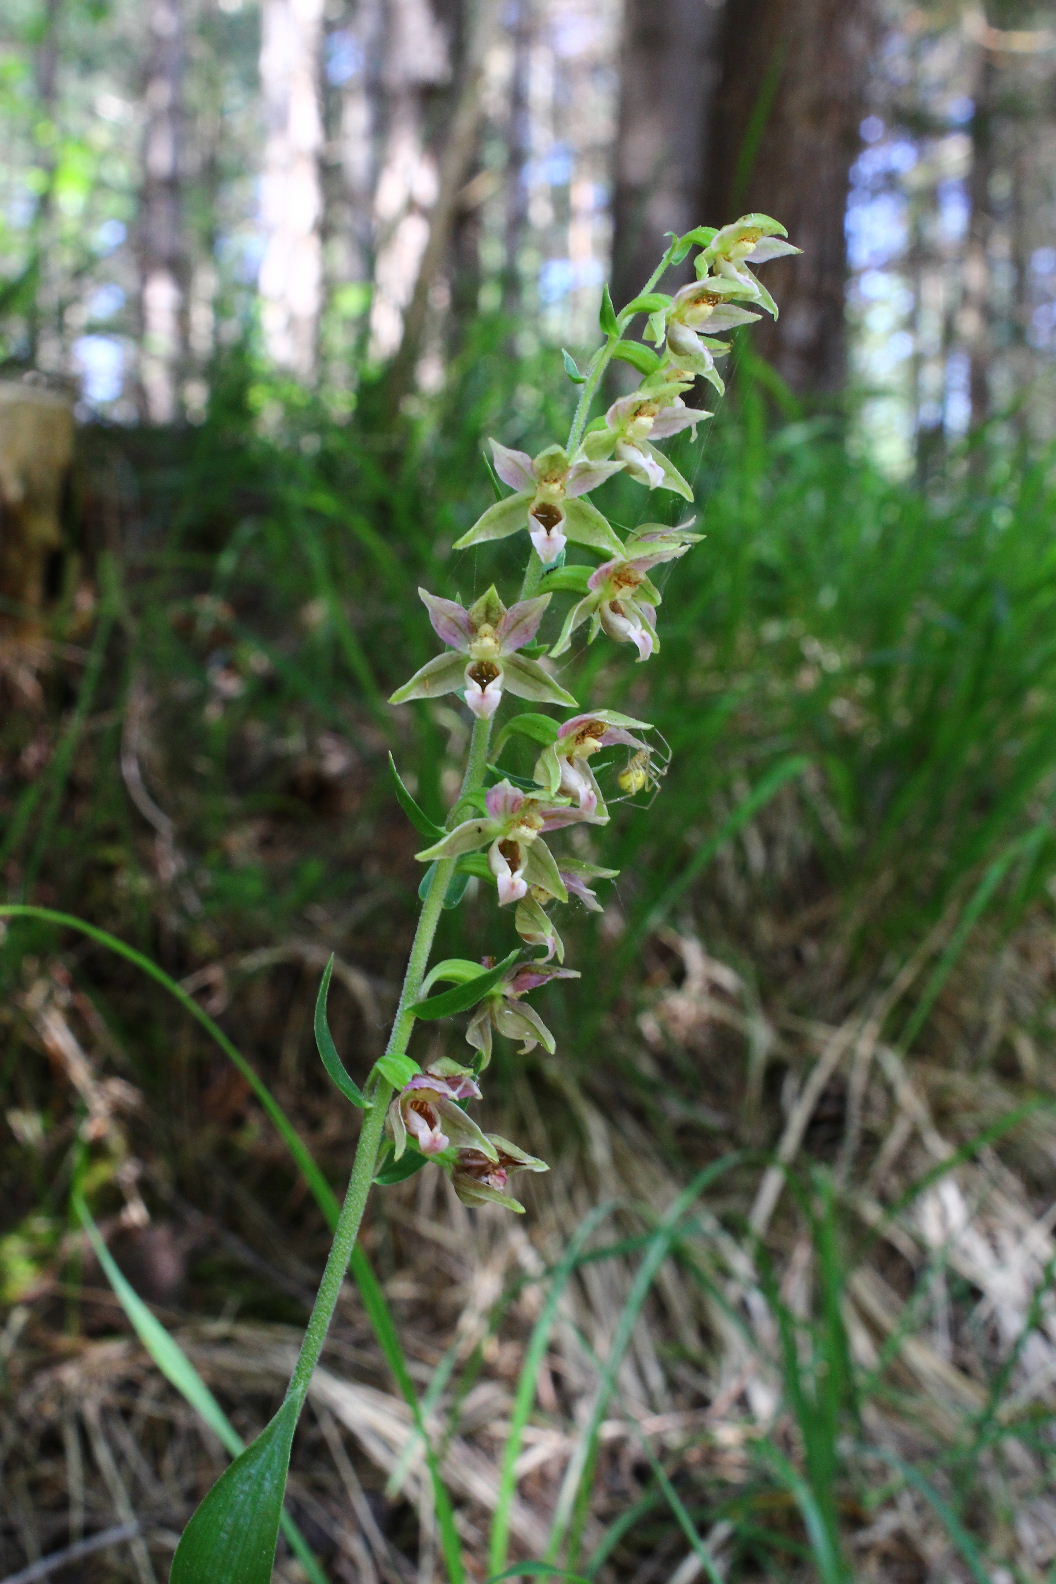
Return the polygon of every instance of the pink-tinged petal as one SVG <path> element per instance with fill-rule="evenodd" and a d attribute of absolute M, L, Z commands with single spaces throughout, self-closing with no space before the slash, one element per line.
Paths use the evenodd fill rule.
<path fill-rule="evenodd" d="M 670 321 L 667 328 L 666 343 L 671 352 L 693 364 L 701 358 L 711 358 L 697 334 L 681 321 Z"/>
<path fill-rule="evenodd" d="M 531 599 L 516 603 L 507 610 L 497 625 L 496 636 L 500 646 L 500 652 L 505 655 L 517 651 L 534 640 L 550 599 L 551 594 L 544 594 Z"/>
<path fill-rule="evenodd" d="M 608 602 L 602 606 L 600 612 L 601 624 L 607 635 L 617 641 L 631 642 L 638 648 L 639 662 L 648 659 L 654 651 L 654 641 L 652 636 L 637 617 L 632 615 L 624 608 L 615 608 L 616 602 Z"/>
<path fill-rule="evenodd" d="M 687 408 L 682 400 L 677 400 L 659 411 L 652 425 L 652 439 L 667 438 L 713 415 L 702 409 Z"/>
<path fill-rule="evenodd" d="M 579 971 L 530 963 L 517 968 L 510 981 L 507 993 L 513 996 L 520 996 L 556 979 L 581 978 Z"/>
<path fill-rule="evenodd" d="M 566 536 L 558 529 L 550 531 L 538 526 L 530 531 L 530 539 L 541 562 L 545 565 L 551 565 L 564 549 L 567 543 Z"/>
<path fill-rule="evenodd" d="M 612 576 L 623 564 L 622 560 L 611 560 L 598 567 L 588 580 L 588 587 L 592 592 L 597 593 L 605 588 Z"/>
<path fill-rule="evenodd" d="M 462 653 L 466 653 L 475 632 L 467 610 L 457 602 L 436 596 L 421 588 L 417 591 L 426 607 L 433 628 L 444 643 Z"/>
<path fill-rule="evenodd" d="M 487 682 L 484 687 L 469 675 L 467 669 L 464 699 L 467 706 L 477 719 L 491 719 L 498 709 L 503 693 L 501 673 Z"/>
<path fill-rule="evenodd" d="M 427 1090 L 436 1095 L 446 1095 L 450 1100 L 481 1099 L 481 1091 L 472 1073 L 448 1075 L 428 1070 L 411 1078 L 402 1093 L 413 1090 Z"/>
<path fill-rule="evenodd" d="M 561 875 L 570 896 L 576 896 L 589 910 L 599 912 L 603 911 L 602 905 L 598 900 L 596 894 L 587 884 L 583 878 L 562 869 Z"/>
<path fill-rule="evenodd" d="M 599 461 L 595 462 L 584 459 L 573 463 L 567 478 L 566 491 L 568 498 L 575 498 L 591 491 L 617 472 L 621 471 L 622 463 L 618 461 Z"/>
<path fill-rule="evenodd" d="M 646 484 L 650 489 L 663 485 L 666 475 L 661 464 L 647 451 L 627 441 L 619 441 L 616 447 L 616 452 L 626 465 L 627 473 L 637 481 Z"/>
<path fill-rule="evenodd" d="M 501 480 L 516 491 L 534 492 L 536 484 L 534 470 L 531 457 L 526 453 L 506 447 L 492 438 L 490 442 L 493 455 L 495 470 Z"/>
<path fill-rule="evenodd" d="M 741 325 L 756 321 L 762 316 L 734 304 L 730 303 L 719 306 L 708 319 L 704 328 L 708 334 L 718 334 Z"/>
<path fill-rule="evenodd" d="M 594 777 L 584 763 L 563 759 L 561 763 L 561 774 L 559 790 L 562 795 L 574 799 L 580 813 L 587 817 L 596 811 L 598 804 L 598 793 Z"/>
<path fill-rule="evenodd" d="M 506 780 L 489 789 L 486 795 L 486 804 L 490 817 L 496 822 L 508 822 L 519 814 L 526 800 L 525 794 Z"/>
<path fill-rule="evenodd" d="M 573 825 L 585 823 L 585 815 L 579 807 L 571 807 L 556 807 L 549 810 L 543 815 L 543 832 L 547 833 Z"/>

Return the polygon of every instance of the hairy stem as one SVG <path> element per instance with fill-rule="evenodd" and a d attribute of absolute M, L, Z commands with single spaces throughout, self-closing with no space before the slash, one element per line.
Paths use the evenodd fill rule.
<path fill-rule="evenodd" d="M 303 1405 L 311 1377 L 320 1358 L 363 1218 L 382 1142 L 386 1113 L 394 1088 L 381 1073 L 376 1073 L 345 1196 L 330 1251 L 287 1393 Z M 443 904 L 458 860 L 450 859 L 437 862 L 429 892 L 422 906 L 385 1055 L 405 1054 L 415 1019 L 411 1006 L 419 998 Z M 447 824 L 454 824 L 460 804 L 483 784 L 491 729 L 491 720 L 475 720 L 461 791 Z"/>

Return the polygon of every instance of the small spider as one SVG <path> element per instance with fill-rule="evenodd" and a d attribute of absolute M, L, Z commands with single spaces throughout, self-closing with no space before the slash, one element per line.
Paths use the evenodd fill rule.
<path fill-rule="evenodd" d="M 608 800 L 613 802 L 630 801 L 639 806 L 649 807 L 655 799 L 662 779 L 667 773 L 672 757 L 672 752 L 668 743 L 658 732 L 653 732 L 658 742 L 652 747 L 642 747 L 630 754 L 622 770 L 618 772 L 616 779 L 621 791 L 621 796 Z M 644 802 L 640 802 L 641 794 L 649 790 L 649 796 Z"/>

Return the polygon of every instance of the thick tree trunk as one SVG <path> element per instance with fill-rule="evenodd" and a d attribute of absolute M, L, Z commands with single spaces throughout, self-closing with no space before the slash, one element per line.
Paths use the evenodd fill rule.
<path fill-rule="evenodd" d="M 144 95 L 146 110 L 143 150 L 143 172 L 138 233 L 140 349 L 138 403 L 141 418 L 149 422 L 173 422 L 181 413 L 180 385 L 187 361 L 189 253 L 184 207 L 186 109 L 184 99 L 186 52 L 185 0 L 151 0 L 147 16 L 148 40 Z"/>
<path fill-rule="evenodd" d="M 805 256 L 764 266 L 766 282 L 781 306 L 780 326 L 760 325 L 753 337 L 754 349 L 770 358 L 793 389 L 803 394 L 831 394 L 843 389 L 846 361 L 844 310 L 846 275 L 845 215 L 851 166 L 859 147 L 859 126 L 865 109 L 868 68 L 878 33 L 879 0 L 729 0 L 724 15 L 720 55 L 721 77 L 701 160 L 698 210 L 704 223 L 720 225 L 746 212 L 760 211 L 781 220 Z"/>
<path fill-rule="evenodd" d="M 323 152 L 321 76 L 324 0 L 263 0 L 260 69 L 266 132 L 261 204 L 266 239 L 259 279 L 262 326 L 266 351 L 279 368 L 306 382 L 316 374 L 322 298 L 322 185 L 320 164 Z"/>
<path fill-rule="evenodd" d="M 714 55 L 719 10 L 698 0 L 671 0 L 662 6 L 655 0 L 626 0 L 622 43 L 613 218 L 612 297 L 617 306 L 630 300 L 655 268 L 666 231 L 684 231 L 708 219 L 698 211 L 700 163 L 707 160 L 708 112 L 717 77 Z"/>

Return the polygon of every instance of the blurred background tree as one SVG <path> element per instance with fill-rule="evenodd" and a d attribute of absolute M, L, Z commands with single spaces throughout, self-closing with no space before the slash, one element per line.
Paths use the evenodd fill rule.
<path fill-rule="evenodd" d="M 835 397 L 853 388 L 866 434 L 903 468 L 997 415 L 1025 434 L 1049 435 L 1054 419 L 1048 370 L 1053 352 L 1053 28 L 1046 7 L 1031 0 L 916 5 L 904 0 L 756 0 L 738 5 L 602 0 L 387 0 L 151 0 L 16 0 L 1 22 L 4 170 L 0 334 L 9 361 L 80 378 L 87 410 L 128 421 L 201 417 L 205 375 L 217 350 L 239 342 L 274 371 L 345 396 L 389 373 L 397 401 L 420 382 L 429 390 L 479 312 L 510 314 L 522 349 L 588 336 L 603 279 L 613 279 L 617 300 L 632 294 L 657 233 L 754 209 L 779 213 L 807 246 L 803 263 L 776 267 L 783 324 L 761 332 L 760 347 L 796 394 Z"/>

